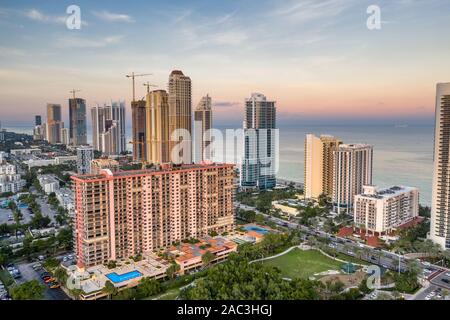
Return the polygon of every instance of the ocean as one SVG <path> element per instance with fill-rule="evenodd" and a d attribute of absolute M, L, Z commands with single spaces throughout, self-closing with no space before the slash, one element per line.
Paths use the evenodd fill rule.
<path fill-rule="evenodd" d="M 419 188 L 422 205 L 429 205 L 431 201 L 434 131 L 434 127 L 430 125 L 412 125 L 406 126 L 378 125 L 360 126 L 356 125 L 338 126 L 300 126 L 291 126 L 281 127 L 279 133 L 279 141 L 280 161 L 278 177 L 292 181 L 303 182 L 304 174 L 304 141 L 306 133 L 312 133 L 317 135 L 326 134 L 332 135 L 341 139 L 346 143 L 365 143 L 374 145 L 373 183 L 378 186 L 405 185 Z M 3 126 L 10 131 L 32 134 L 32 127 L 13 127 Z M 131 140 L 131 128 L 127 128 L 127 141 Z M 88 128 L 88 140 L 92 139 Z M 220 126 L 220 130 L 226 129 Z"/>

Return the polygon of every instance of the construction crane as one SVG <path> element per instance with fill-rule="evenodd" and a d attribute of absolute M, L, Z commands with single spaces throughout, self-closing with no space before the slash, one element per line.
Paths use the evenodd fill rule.
<path fill-rule="evenodd" d="M 128 78 L 131 78 L 132 80 L 133 100 L 134 102 L 135 100 L 135 79 L 136 77 L 140 77 L 152 75 L 153 74 L 136 74 L 133 72 L 130 74 L 125 76 Z"/>
<path fill-rule="evenodd" d="M 150 91 L 150 87 L 158 87 L 157 85 L 151 84 L 148 82 L 144 83 L 143 85 L 147 87 L 147 93 L 151 92 Z"/>
<path fill-rule="evenodd" d="M 72 95 L 73 93 L 73 99 L 76 99 L 76 92 L 80 92 L 81 90 L 76 89 L 72 89 L 70 92 Z"/>

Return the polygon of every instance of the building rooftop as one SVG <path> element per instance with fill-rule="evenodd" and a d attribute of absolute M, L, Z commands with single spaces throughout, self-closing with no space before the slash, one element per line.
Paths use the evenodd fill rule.
<path fill-rule="evenodd" d="M 379 188 L 375 186 L 364 186 L 363 188 L 363 192 L 360 196 L 377 199 L 385 199 L 394 197 L 411 191 L 418 190 L 418 189 L 414 187 L 402 186 L 394 186 L 386 188 Z"/>
<path fill-rule="evenodd" d="M 339 145 L 339 149 L 337 150 L 354 149 L 358 149 L 373 148 L 373 146 L 368 144 L 360 143 L 355 143 L 353 144 L 343 144 Z"/>
<path fill-rule="evenodd" d="M 204 163 L 196 164 L 177 165 L 171 164 L 164 164 L 147 169 L 137 170 L 122 171 L 112 172 L 109 170 L 104 170 L 103 173 L 98 174 L 78 175 L 74 177 L 77 179 L 86 180 L 84 181 L 102 179 L 107 176 L 114 177 L 123 177 L 139 175 L 143 175 L 162 172 L 180 171 L 184 170 L 209 168 L 229 166 L 230 167 L 235 166 L 232 164 L 228 164 L 209 162 L 202 162 Z"/>

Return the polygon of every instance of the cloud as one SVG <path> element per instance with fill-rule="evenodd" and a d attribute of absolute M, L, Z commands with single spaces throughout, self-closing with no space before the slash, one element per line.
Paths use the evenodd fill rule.
<path fill-rule="evenodd" d="M 353 0 L 306 0 L 298 1 L 298 0 L 293 2 L 289 5 L 280 7 L 274 11 L 273 15 L 287 18 L 294 22 L 301 23 L 326 17 L 331 17 L 336 16 L 340 14 L 347 9 L 353 4 Z"/>
<path fill-rule="evenodd" d="M 104 21 L 111 22 L 120 22 L 131 23 L 136 21 L 130 15 L 124 14 L 114 13 L 107 11 L 93 11 L 92 13 L 98 18 Z"/>
<path fill-rule="evenodd" d="M 68 16 L 64 15 L 59 16 L 51 15 L 46 14 L 39 10 L 33 8 L 22 12 L 22 16 L 23 15 L 29 19 L 37 22 L 46 23 L 65 24 L 67 20 Z M 86 26 L 89 24 L 84 20 L 81 21 L 82 26 Z"/>
<path fill-rule="evenodd" d="M 97 39 L 90 39 L 84 38 L 77 36 L 68 36 L 58 39 L 55 45 L 60 48 L 101 48 L 119 43 L 123 37 L 122 35 L 116 35 L 114 36 L 110 36 Z"/>
<path fill-rule="evenodd" d="M 213 102 L 213 105 L 214 107 L 223 108 L 233 107 L 240 106 L 240 104 L 239 102 L 225 101 L 216 101 L 218 102 Z"/>

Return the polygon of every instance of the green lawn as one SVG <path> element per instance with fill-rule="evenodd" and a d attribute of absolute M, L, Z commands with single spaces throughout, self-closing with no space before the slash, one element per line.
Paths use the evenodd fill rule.
<path fill-rule="evenodd" d="M 340 270 L 342 263 L 331 259 L 321 254 L 319 251 L 313 250 L 304 251 L 299 249 L 295 249 L 280 257 L 268 260 L 263 262 L 264 264 L 277 267 L 281 270 L 283 277 L 292 278 L 307 278 L 315 274 L 329 270 Z"/>

